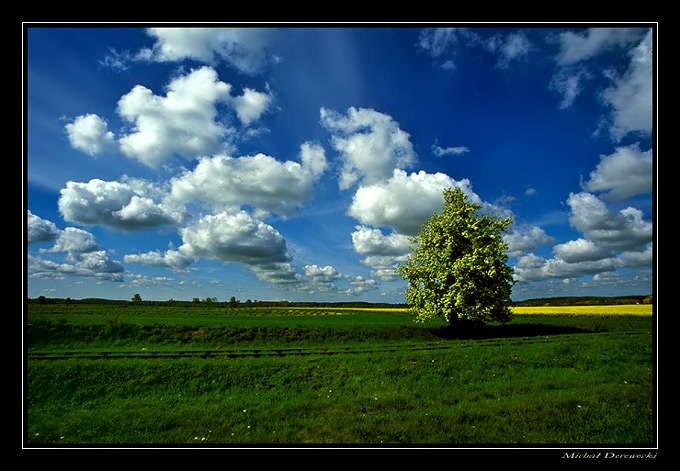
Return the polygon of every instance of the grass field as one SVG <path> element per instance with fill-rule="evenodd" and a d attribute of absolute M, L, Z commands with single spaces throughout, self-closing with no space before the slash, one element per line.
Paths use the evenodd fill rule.
<path fill-rule="evenodd" d="M 286 308 L 242 309 L 88 305 L 29 305 L 26 330 L 25 437 L 26 446 L 120 445 L 237 446 L 322 445 L 403 446 L 427 444 L 440 446 L 490 445 L 651 445 L 655 442 L 654 424 L 653 317 L 636 306 L 612 306 L 620 310 L 581 309 L 516 308 L 513 322 L 454 335 L 440 322 L 416 324 L 405 310 Z"/>

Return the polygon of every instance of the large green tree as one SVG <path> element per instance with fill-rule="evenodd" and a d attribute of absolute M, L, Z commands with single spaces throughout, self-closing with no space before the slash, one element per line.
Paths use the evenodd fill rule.
<path fill-rule="evenodd" d="M 503 234 L 512 222 L 512 218 L 502 219 L 486 212 L 481 212 L 482 206 L 469 201 L 468 196 L 457 188 L 444 190 L 444 205 L 442 213 L 434 213 L 430 220 L 422 226 L 417 236 L 411 240 L 410 254 L 405 263 L 398 267 L 397 273 L 409 283 L 405 293 L 407 302 L 419 322 L 437 317 L 444 316 L 451 326 L 466 325 L 495 321 L 506 322 L 511 319 L 510 297 L 513 284 L 512 269 L 507 263 L 507 245 L 503 240 Z"/>

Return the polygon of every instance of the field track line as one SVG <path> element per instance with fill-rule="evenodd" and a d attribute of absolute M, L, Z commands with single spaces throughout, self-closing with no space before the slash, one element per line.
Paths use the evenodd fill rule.
<path fill-rule="evenodd" d="M 27 358 L 31 360 L 90 359 L 143 358 L 171 358 L 194 357 L 210 358 L 219 357 L 235 358 L 240 357 L 260 357 L 265 356 L 276 357 L 300 355 L 327 355 L 413 351 L 434 350 L 531 344 L 536 343 L 552 343 L 558 341 L 577 341 L 581 339 L 583 334 L 565 334 L 561 335 L 472 340 L 448 340 L 431 343 L 414 343 L 383 345 L 357 346 L 313 347 L 281 347 L 228 349 L 192 350 L 122 350 L 43 352 L 29 352 Z M 637 335 L 642 333 L 636 332 L 618 333 L 613 335 Z M 606 332 L 593 335 L 612 335 Z"/>

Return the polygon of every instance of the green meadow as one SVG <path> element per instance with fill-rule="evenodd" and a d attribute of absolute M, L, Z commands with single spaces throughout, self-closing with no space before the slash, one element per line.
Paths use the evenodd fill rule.
<path fill-rule="evenodd" d="M 204 447 L 329 445 L 381 447 L 428 445 L 450 447 L 471 446 L 592 446 L 599 445 L 652 446 L 655 442 L 655 412 L 653 316 L 649 315 L 557 314 L 517 314 L 511 323 L 452 333 L 440 322 L 416 324 L 408 311 L 396 309 L 297 308 L 271 307 L 243 308 L 92 304 L 28 304 L 24 336 L 25 362 L 24 402 L 26 447 L 56 447 L 113 445 L 136 446 L 162 445 Z"/>

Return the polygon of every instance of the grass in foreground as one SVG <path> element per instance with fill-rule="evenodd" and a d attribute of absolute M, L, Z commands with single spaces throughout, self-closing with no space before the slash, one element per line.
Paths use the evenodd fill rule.
<path fill-rule="evenodd" d="M 431 344 L 431 339 L 412 339 L 412 331 L 403 330 L 401 339 L 394 337 L 394 318 L 365 331 L 365 336 L 348 338 L 349 324 L 337 324 L 328 331 L 315 324 L 300 327 L 309 337 L 298 339 L 296 345 L 309 346 L 325 342 L 363 346 L 377 345 L 388 341 L 401 346 L 390 352 L 358 353 L 280 357 L 28 360 L 26 391 L 27 417 L 26 438 L 28 445 L 123 444 L 237 445 L 242 444 L 449 444 L 651 444 L 653 440 L 653 390 L 651 319 L 636 317 L 609 319 L 588 319 L 571 317 L 519 318 L 498 330 L 490 330 L 482 338 L 444 339 L 427 329 L 446 349 L 416 349 Z M 88 347 L 138 341 L 139 330 L 132 337 L 98 335 L 89 342 Z M 191 339 L 193 347 L 216 348 L 212 340 Z M 156 344 L 165 348 L 185 348 L 187 343 L 176 341 Z M 54 339 L 38 344 L 41 349 L 60 347 Z M 273 336 L 261 338 L 261 346 L 278 345 Z M 72 341 L 68 335 L 62 337 L 62 347 Z M 234 346 L 250 345 L 252 341 L 244 340 Z"/>

